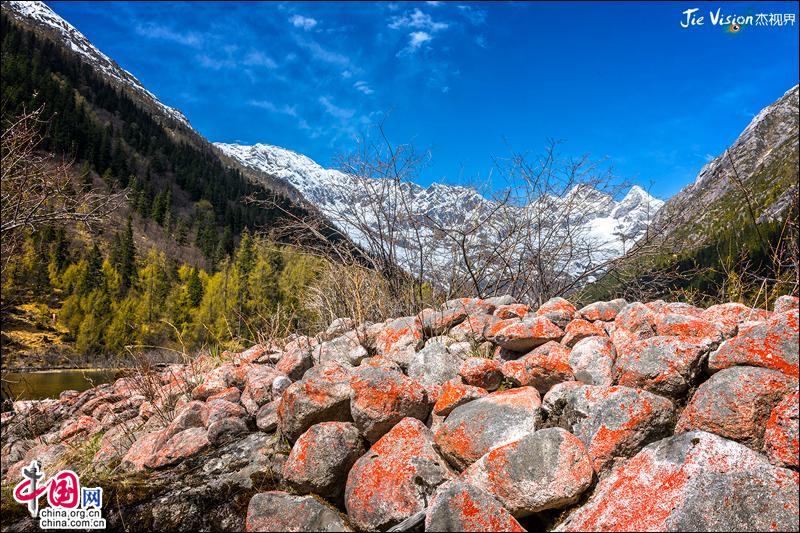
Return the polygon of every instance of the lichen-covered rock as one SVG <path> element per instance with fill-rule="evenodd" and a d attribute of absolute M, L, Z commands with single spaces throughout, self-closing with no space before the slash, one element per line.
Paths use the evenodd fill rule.
<path fill-rule="evenodd" d="M 491 315 L 499 304 L 490 299 L 470 298 L 457 298 L 459 299 L 448 300 L 442 307 L 445 309 L 458 309 L 466 311 L 470 315 Z"/>
<path fill-rule="evenodd" d="M 162 444 L 161 435 L 161 431 L 151 431 L 143 434 L 132 444 L 124 456 L 121 461 L 121 466 L 127 470 L 139 472 L 144 470 L 147 462 L 151 459 L 160 444 Z"/>
<path fill-rule="evenodd" d="M 240 403 L 241 391 L 236 387 L 228 387 L 208 397 L 206 401 L 211 402 L 217 400 L 223 400 L 228 401 L 234 403 Z"/>
<path fill-rule="evenodd" d="M 438 416 L 445 417 L 457 407 L 479 398 L 486 396 L 489 393 L 485 389 L 464 384 L 456 378 L 445 382 L 442 386 L 441 390 L 433 409 L 433 413 Z"/>
<path fill-rule="evenodd" d="M 209 424 L 207 434 L 208 441 L 213 445 L 218 445 L 222 442 L 231 439 L 248 432 L 247 424 L 241 418 L 231 417 L 218 419 Z"/>
<path fill-rule="evenodd" d="M 637 302 L 633 302 L 622 308 L 615 318 L 614 322 L 616 330 L 623 330 L 630 333 L 635 339 L 643 339 L 656 335 L 656 324 L 657 314 L 644 304 Z"/>
<path fill-rule="evenodd" d="M 273 384 L 276 378 L 283 377 L 283 374 L 271 366 L 265 365 L 253 364 L 243 369 L 245 386 L 241 396 L 240 400 L 250 414 L 255 416 L 260 406 L 273 400 Z"/>
<path fill-rule="evenodd" d="M 800 299 L 796 296 L 787 295 L 783 295 L 775 300 L 773 309 L 775 313 L 782 313 L 794 309 L 800 308 Z"/>
<path fill-rule="evenodd" d="M 611 385 L 613 381 L 613 367 L 616 356 L 616 349 L 608 337 L 595 336 L 586 338 L 578 342 L 572 349 L 569 356 L 569 363 L 576 380 L 593 385 Z"/>
<path fill-rule="evenodd" d="M 506 349 L 516 352 L 526 352 L 549 341 L 559 340 L 564 334 L 563 330 L 546 317 L 540 316 L 523 320 L 511 319 L 493 324 L 486 332 L 486 338 Z"/>
<path fill-rule="evenodd" d="M 519 386 L 533 386 L 542 396 L 555 384 L 575 379 L 569 362 L 570 350 L 564 345 L 551 341 L 535 349 L 528 354 L 518 359 L 504 362 L 502 369 L 503 375 L 513 384 Z"/>
<path fill-rule="evenodd" d="M 362 344 L 362 340 L 366 343 L 365 335 L 361 334 L 359 330 L 353 330 L 337 337 L 329 341 L 322 343 L 314 348 L 312 359 L 317 365 L 331 361 L 337 362 L 346 366 L 356 366 L 360 364 L 362 360 L 368 356 L 368 351 Z"/>
<path fill-rule="evenodd" d="M 531 311 L 528 305 L 522 304 L 509 304 L 507 305 L 501 305 L 496 308 L 493 314 L 495 316 L 502 320 L 513 318 L 522 318 Z"/>
<path fill-rule="evenodd" d="M 559 509 L 574 503 L 591 484 L 594 474 L 591 460 L 582 441 L 562 428 L 550 428 L 540 430 L 489 452 L 464 471 L 462 479 L 491 494 L 515 516 L 519 517 L 549 509 Z"/>
<path fill-rule="evenodd" d="M 314 424 L 326 421 L 352 421 L 350 412 L 351 374 L 343 365 L 333 362 L 312 367 L 301 380 L 290 385 L 283 393 L 277 410 L 278 422 L 281 433 L 293 441 Z"/>
<path fill-rule="evenodd" d="M 662 336 L 678 336 L 684 338 L 693 338 L 706 339 L 711 344 L 715 344 L 721 342 L 724 337 L 723 328 L 716 324 L 695 316 L 671 313 L 669 314 L 657 315 L 656 322 L 656 334 Z"/>
<path fill-rule="evenodd" d="M 22 469 L 29 467 L 31 461 L 35 460 L 39 461 L 43 470 L 47 471 L 51 471 L 55 469 L 57 465 L 61 464 L 64 456 L 70 449 L 69 444 L 50 444 L 42 443 L 33 446 L 24 454 L 22 458 L 13 465 L 8 465 L 4 460 L 4 472 L 6 479 L 9 483 L 14 485 L 23 480 Z"/>
<path fill-rule="evenodd" d="M 708 351 L 704 343 L 692 342 L 693 338 L 654 336 L 633 343 L 629 346 L 622 348 L 618 347 L 614 368 L 614 374 L 619 385 L 642 389 L 678 400 L 695 384 L 701 371 L 704 358 Z"/>
<path fill-rule="evenodd" d="M 764 437 L 764 451 L 772 464 L 798 469 L 798 456 L 800 452 L 800 446 L 798 440 L 800 417 L 799 392 L 795 390 L 775 406 L 767 422 Z"/>
<path fill-rule="evenodd" d="M 450 330 L 448 335 L 457 341 L 462 342 L 467 341 L 477 343 L 484 342 L 486 339 L 484 332 L 489 328 L 502 320 L 492 315 L 481 314 L 479 315 L 471 315 L 465 320 Z"/>
<path fill-rule="evenodd" d="M 446 344 L 437 343 L 427 343 L 425 347 L 414 355 L 407 372 L 409 377 L 416 380 L 431 392 L 443 383 L 457 376 L 462 360 L 457 354 L 451 353 Z"/>
<path fill-rule="evenodd" d="M 798 530 L 798 473 L 769 464 L 763 456 L 741 445 L 706 432 L 695 431 L 660 440 L 648 446 L 601 481 L 588 502 L 575 510 L 555 530 L 560 531 L 783 531 Z"/>
<path fill-rule="evenodd" d="M 611 387 L 586 385 L 569 390 L 565 396 L 562 411 L 557 416 L 558 425 L 568 430 L 584 442 L 592 460 L 595 471 L 599 473 L 611 467 L 616 461 L 633 456 L 645 445 L 667 435 L 674 420 L 674 406 L 670 400 L 643 390 L 617 386 Z"/>
<path fill-rule="evenodd" d="M 607 322 L 614 321 L 617 315 L 628 303 L 623 299 L 615 299 L 615 300 L 604 302 L 595 302 L 580 309 L 578 312 L 580 316 L 589 321 L 594 321 L 599 320 Z"/>
<path fill-rule="evenodd" d="M 360 367 L 353 372 L 350 406 L 353 422 L 369 442 L 375 442 L 403 418 L 409 417 L 421 420 L 427 419 L 431 407 L 425 390 L 419 383 L 397 371 L 376 367 Z"/>
<path fill-rule="evenodd" d="M 482 388 L 488 391 L 496 390 L 499 386 L 503 378 L 502 367 L 499 361 L 491 359 L 476 357 L 471 357 L 464 360 L 459 369 L 459 374 L 465 384 Z"/>
<path fill-rule="evenodd" d="M 347 523 L 333 507 L 312 496 L 299 496 L 279 491 L 270 491 L 256 494 L 252 497 L 248 506 L 245 525 L 245 530 L 249 532 L 294 532 L 317 531 L 324 532 L 353 531 Z"/>
<path fill-rule="evenodd" d="M 96 464 L 101 465 L 108 466 L 122 459 L 128 451 L 136 438 L 135 434 L 140 428 L 142 422 L 134 419 L 114 426 L 104 433 L 100 442 L 99 448 L 95 453 L 93 460 Z"/>
<path fill-rule="evenodd" d="M 59 432 L 59 439 L 62 441 L 66 441 L 79 436 L 85 438 L 94 434 L 101 430 L 99 422 L 94 417 L 82 415 L 73 420 L 68 420 Z"/>
<path fill-rule="evenodd" d="M 168 466 L 199 453 L 207 448 L 210 444 L 207 432 L 204 428 L 196 427 L 179 432 L 174 435 L 155 451 L 151 457 L 145 461 L 145 465 L 149 468 L 156 469 Z"/>
<path fill-rule="evenodd" d="M 798 364 L 798 343 L 800 342 L 798 318 L 800 311 L 794 309 L 781 313 L 775 313 L 765 322 L 757 324 L 742 331 L 735 337 L 726 341 L 713 353 L 709 356 L 708 367 L 711 372 L 737 365 L 757 366 L 780 371 L 787 375 L 796 379 L 800 376 L 800 368 Z"/>
<path fill-rule="evenodd" d="M 541 316 L 547 318 L 560 327 L 565 327 L 574 318 L 578 318 L 576 308 L 572 303 L 561 297 L 554 297 L 543 304 L 536 312 L 536 316 Z"/>
<path fill-rule="evenodd" d="M 294 381 L 301 379 L 303 375 L 313 364 L 311 349 L 303 346 L 294 349 L 290 351 L 284 352 L 277 364 L 275 365 L 275 369 Z"/>
<path fill-rule="evenodd" d="M 221 392 L 230 387 L 238 387 L 243 384 L 242 375 L 232 363 L 226 363 L 205 373 L 202 382 L 192 390 L 192 395 L 195 399 L 204 400 L 213 395 Z"/>
<path fill-rule="evenodd" d="M 565 328 L 565 334 L 561 341 L 563 345 L 571 348 L 581 340 L 588 337 L 595 336 L 607 336 L 601 322 L 592 322 L 582 319 L 576 319 L 569 322 Z"/>
<path fill-rule="evenodd" d="M 352 318 L 348 317 L 341 318 L 337 318 L 333 320 L 325 331 L 322 336 L 324 340 L 329 340 L 339 336 L 355 328 L 356 324 Z"/>
<path fill-rule="evenodd" d="M 541 402 L 538 392 L 533 387 L 524 387 L 493 393 L 455 408 L 447 417 L 435 434 L 436 444 L 450 464 L 459 470 L 464 469 L 492 449 L 519 439 L 535 430 Z"/>
<path fill-rule="evenodd" d="M 272 432 L 277 428 L 278 422 L 277 412 L 278 406 L 281 400 L 278 399 L 261 406 L 256 416 L 256 425 L 258 429 L 264 432 Z"/>
<path fill-rule="evenodd" d="M 707 431 L 744 444 L 756 450 L 761 450 L 766 423 L 773 409 L 797 385 L 780 372 L 756 367 L 732 367 L 716 373 L 698 388 L 682 413 L 675 428 L 676 433 L 697 430 Z"/>
<path fill-rule="evenodd" d="M 557 419 L 563 411 L 570 391 L 585 386 L 584 382 L 574 381 L 566 381 L 555 385 L 546 393 L 542 399 L 542 413 L 546 419 Z"/>
<path fill-rule="evenodd" d="M 244 418 L 247 414 L 240 404 L 235 403 L 225 400 L 213 400 L 206 403 L 206 409 L 201 412 L 201 416 L 204 424 L 207 427 L 220 420 L 231 417 L 238 418 Z"/>
<path fill-rule="evenodd" d="M 739 303 L 729 302 L 730 303 L 719 304 L 711 306 L 700 313 L 699 318 L 715 324 L 721 327 L 724 332 L 726 338 L 735 335 L 740 324 L 751 321 L 758 321 L 768 319 L 771 313 L 762 309 L 757 309 L 749 307 Z"/>
<path fill-rule="evenodd" d="M 372 446 L 368 452 L 356 461 L 348 476 L 345 491 L 345 504 L 350 521 L 360 530 L 384 530 L 423 510 L 438 486 L 455 476 L 435 449 L 432 434 L 420 420 L 407 418 L 402 420 Z"/>
<path fill-rule="evenodd" d="M 338 498 L 343 492 L 348 472 L 358 458 L 366 452 L 363 439 L 355 425 L 345 422 L 323 422 L 310 428 L 297 439 L 283 467 L 283 478 L 294 489 L 302 493 L 310 492 L 329 498 Z"/>
<path fill-rule="evenodd" d="M 390 321 L 377 335 L 375 342 L 376 351 L 378 355 L 395 362 L 404 368 L 408 366 L 417 350 L 423 347 L 423 331 L 421 322 L 415 317 L 402 317 Z"/>
<path fill-rule="evenodd" d="M 443 308 L 435 310 L 429 308 L 422 311 L 419 316 L 424 332 L 431 336 L 437 336 L 443 334 L 466 319 L 469 313 L 462 307 L 454 307 L 452 308 Z"/>
<path fill-rule="evenodd" d="M 443 483 L 437 490 L 425 512 L 425 531 L 451 532 L 462 531 L 485 532 L 522 532 L 526 531 L 517 521 L 499 502 L 486 492 L 461 480 L 453 480 Z"/>

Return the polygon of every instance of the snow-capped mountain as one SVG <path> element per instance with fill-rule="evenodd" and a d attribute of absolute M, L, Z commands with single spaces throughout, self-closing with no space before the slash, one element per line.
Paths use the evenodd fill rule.
<path fill-rule="evenodd" d="M 296 189 L 302 197 L 347 232 L 355 242 L 363 242 L 364 237 L 358 229 L 344 227 L 343 219 L 349 219 L 351 214 L 358 213 L 367 221 L 377 225 L 375 214 L 379 206 L 371 205 L 376 197 L 374 189 L 389 188 L 382 180 L 364 180 L 333 169 L 326 169 L 306 156 L 280 147 L 264 144 L 249 146 L 221 143 L 213 143 L 222 153 L 257 174 L 279 179 Z M 593 242 L 597 252 L 597 261 L 620 255 L 644 234 L 650 222 L 663 203 L 637 186 L 632 187 L 625 197 L 618 201 L 608 195 L 587 187 L 577 186 L 562 197 L 544 199 L 546 210 L 553 212 L 569 209 L 570 216 L 577 218 L 569 222 L 583 227 L 578 232 Z M 400 189 L 410 212 L 416 218 L 422 216 L 434 227 L 453 227 L 484 219 L 497 205 L 471 188 L 436 183 L 426 188 L 410 183 L 401 183 Z M 411 230 L 420 231 L 420 227 L 412 222 L 401 225 L 400 232 L 405 239 L 412 240 Z M 507 214 L 508 218 L 520 215 L 523 210 L 542 209 L 542 204 L 512 208 Z M 431 252 L 447 258 L 448 252 L 442 248 Z"/>
<path fill-rule="evenodd" d="M 183 126 L 190 127 L 188 119 L 177 109 L 165 105 L 152 93 L 145 88 L 131 73 L 124 69 L 97 48 L 77 29 L 57 14 L 42 1 L 2 1 L 2 7 L 10 13 L 23 18 L 27 22 L 45 31 L 55 32 L 60 40 L 70 49 L 80 55 L 113 82 L 120 84 L 129 89 L 135 94 L 147 105 L 157 109 L 168 118 L 176 121 Z"/>

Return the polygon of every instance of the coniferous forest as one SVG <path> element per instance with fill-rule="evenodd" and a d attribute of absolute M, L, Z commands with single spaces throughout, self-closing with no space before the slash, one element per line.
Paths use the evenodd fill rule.
<path fill-rule="evenodd" d="M 14 353 L 26 351 L 26 337 L 13 336 L 14 322 L 55 332 L 69 355 L 83 357 L 95 364 L 102 364 L 103 356 L 145 349 L 187 350 L 247 345 L 267 328 L 302 327 L 310 318 L 299 306 L 301 292 L 319 267 L 319 261 L 281 246 L 264 236 L 278 220 L 279 211 L 262 206 L 247 206 L 241 199 L 262 190 L 233 169 L 225 168 L 202 139 L 192 138 L 191 132 L 167 129 L 128 95 L 99 77 L 91 68 L 31 31 L 20 28 L 3 15 L 0 25 L 2 32 L 2 100 L 4 121 L 40 109 L 41 151 L 57 154 L 70 162 L 77 186 L 96 187 L 109 192 L 122 191 L 125 200 L 103 228 L 89 231 L 77 224 L 55 224 L 27 232 L 22 246 L 3 274 L 3 307 L 5 364 L 14 363 Z M 33 364 L 59 364 L 50 347 L 39 346 L 51 353 L 49 361 L 28 361 Z M 287 201 L 283 209 L 295 209 Z"/>

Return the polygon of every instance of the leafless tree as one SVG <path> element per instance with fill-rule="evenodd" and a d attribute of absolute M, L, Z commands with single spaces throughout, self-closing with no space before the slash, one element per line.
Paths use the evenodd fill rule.
<path fill-rule="evenodd" d="M 2 180 L 0 186 L 0 204 L 2 221 L 0 227 L 2 238 L 2 270 L 4 279 L 7 266 L 14 260 L 25 231 L 35 231 L 45 225 L 56 223 L 79 223 L 89 226 L 98 221 L 115 208 L 124 197 L 122 192 L 110 193 L 81 185 L 71 174 L 71 162 L 40 149 L 47 122 L 42 117 L 43 107 L 29 112 L 25 112 L 3 124 L 2 139 L 0 148 Z"/>
<path fill-rule="evenodd" d="M 592 229 L 590 222 L 599 212 L 607 212 L 622 185 L 603 162 L 592 161 L 587 155 L 577 158 L 561 157 L 558 142 L 550 142 L 542 155 L 532 158 L 515 152 L 509 159 L 496 161 L 496 171 L 508 184 L 470 210 L 454 204 L 445 216 L 427 207 L 422 189 L 413 183 L 427 157 L 408 145 L 393 146 L 379 125 L 376 139 L 361 138 L 358 151 L 340 159 L 341 175 L 329 185 L 331 202 L 316 206 L 319 216 L 306 216 L 284 210 L 289 222 L 282 224 L 284 241 L 289 235 L 316 236 L 321 247 L 316 250 L 321 256 L 334 256 L 341 269 L 332 270 L 317 299 L 330 303 L 365 301 L 375 297 L 380 284 L 364 275 L 361 269 L 378 273 L 385 282 L 385 297 L 399 304 L 393 307 L 394 316 L 413 313 L 426 306 L 454 297 L 510 294 L 523 301 L 539 304 L 554 296 L 567 295 L 604 270 L 621 254 L 615 238 Z M 363 305 L 350 316 L 365 314 L 380 318 L 381 309 L 366 310 Z M 354 295 L 363 287 L 372 291 L 370 298 Z M 463 199 L 479 193 L 465 189 Z M 331 245 L 330 235 L 338 236 L 337 245 Z M 344 293 L 334 296 L 324 290 Z M 276 201 L 269 206 L 280 208 Z"/>

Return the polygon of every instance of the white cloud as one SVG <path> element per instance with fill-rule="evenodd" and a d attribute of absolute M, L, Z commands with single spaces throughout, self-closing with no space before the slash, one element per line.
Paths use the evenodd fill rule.
<path fill-rule="evenodd" d="M 352 86 L 357 90 L 361 92 L 366 95 L 374 94 L 374 90 L 363 80 L 359 80 Z"/>
<path fill-rule="evenodd" d="M 198 48 L 204 43 L 201 35 L 193 32 L 178 32 L 166 26 L 152 23 L 142 25 L 137 25 L 134 29 L 137 34 L 149 38 L 167 40 L 191 47 Z"/>
<path fill-rule="evenodd" d="M 227 69 L 232 69 L 237 67 L 236 61 L 228 58 L 221 59 L 212 57 L 206 54 L 199 54 L 197 59 L 201 66 L 214 70 Z"/>
<path fill-rule="evenodd" d="M 393 29 L 404 29 L 409 28 L 434 32 L 447 29 L 449 24 L 441 22 L 436 22 L 429 14 L 422 12 L 419 8 L 415 8 L 411 13 L 407 12 L 401 16 L 393 17 L 388 26 Z"/>
<path fill-rule="evenodd" d="M 259 51 L 253 51 L 248 54 L 244 60 L 244 64 L 250 66 L 261 66 L 266 67 L 272 69 L 277 68 L 277 63 L 271 58 L 263 53 Z"/>
<path fill-rule="evenodd" d="M 350 79 L 352 76 L 353 75 L 351 71 L 348 70 L 344 70 L 341 74 L 342 78 L 345 79 Z"/>
<path fill-rule="evenodd" d="M 482 48 L 486 48 L 487 44 L 486 39 L 484 35 L 478 35 L 475 39 L 476 44 L 480 47 Z"/>
<path fill-rule="evenodd" d="M 435 7 L 437 7 L 443 4 L 443 2 L 441 1 L 426 1 L 426 4 Z"/>
<path fill-rule="evenodd" d="M 411 51 L 416 50 L 425 43 L 431 41 L 432 39 L 431 35 L 423 31 L 417 31 L 409 34 L 409 47 Z"/>
<path fill-rule="evenodd" d="M 458 8 L 460 13 L 470 22 L 475 25 L 479 25 L 484 23 L 486 19 L 487 14 L 485 10 L 474 8 L 468 5 L 459 5 Z"/>
<path fill-rule="evenodd" d="M 251 100 L 247 103 L 251 106 L 263 109 L 275 113 L 283 114 L 288 116 L 297 117 L 298 115 L 295 107 L 286 105 L 278 106 L 272 102 L 267 100 Z"/>
<path fill-rule="evenodd" d="M 298 38 L 297 43 L 310 52 L 313 58 L 328 63 L 351 69 L 350 60 L 347 56 L 325 49 L 320 44 L 313 40 L 309 40 L 302 38 Z"/>
<path fill-rule="evenodd" d="M 301 15 L 295 15 L 290 18 L 290 22 L 292 23 L 294 27 L 301 28 L 305 30 L 309 30 L 316 26 L 318 22 L 316 19 L 309 17 L 305 17 Z"/>
<path fill-rule="evenodd" d="M 351 119 L 356 112 L 352 109 L 343 108 L 337 106 L 331 102 L 330 98 L 326 96 L 321 96 L 318 101 L 323 107 L 326 113 L 339 120 L 344 121 Z"/>

